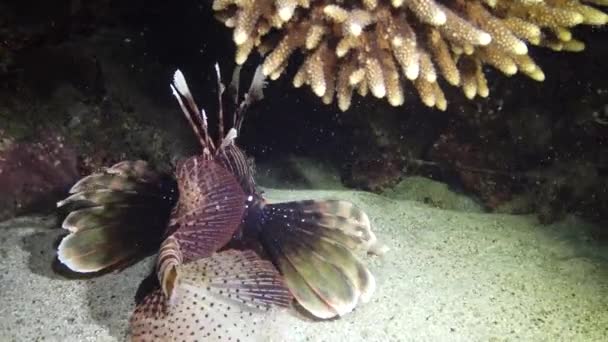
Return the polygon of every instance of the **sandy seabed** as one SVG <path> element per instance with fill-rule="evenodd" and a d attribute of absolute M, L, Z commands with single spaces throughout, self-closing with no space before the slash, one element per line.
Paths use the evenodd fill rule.
<path fill-rule="evenodd" d="M 392 249 L 382 257 L 370 256 L 365 258 L 377 279 L 378 287 L 371 301 L 341 319 L 324 322 L 311 322 L 287 313 L 280 321 L 281 335 L 289 341 L 561 341 L 608 341 L 608 247 L 591 238 L 594 226 L 572 217 L 550 226 L 539 225 L 533 216 L 520 216 L 461 212 L 431 208 L 415 201 L 397 200 L 364 192 L 305 190 L 269 190 L 265 194 L 274 201 L 331 198 L 353 201 L 368 213 L 379 239 Z M 149 258 L 122 272 L 85 280 L 67 279 L 53 272 L 51 266 L 54 255 L 53 244 L 64 232 L 50 228 L 52 220 L 38 217 L 24 217 L 0 223 L 0 341 L 121 341 L 125 339 L 129 317 L 134 305 L 134 295 L 139 284 L 150 272 L 154 259 Z"/>

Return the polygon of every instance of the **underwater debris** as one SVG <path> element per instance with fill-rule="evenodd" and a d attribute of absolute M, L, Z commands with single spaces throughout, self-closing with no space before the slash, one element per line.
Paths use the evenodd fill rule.
<path fill-rule="evenodd" d="M 274 308 L 290 306 L 293 298 L 306 310 L 317 318 L 326 319 L 350 313 L 359 303 L 368 301 L 375 290 L 375 278 L 355 254 L 360 251 L 381 254 L 387 249 L 378 243 L 366 214 L 350 202 L 334 200 L 309 200 L 269 204 L 255 186 L 252 166 L 235 142 L 243 121 L 243 114 L 251 103 L 262 98 L 263 75 L 258 67 L 251 86 L 231 118 L 225 117 L 221 108 L 218 116 L 220 129 L 209 130 L 206 112 L 197 107 L 181 71 L 175 73 L 171 89 L 200 143 L 202 153 L 179 162 L 174 173 L 175 182 L 163 182 L 163 176 L 153 172 L 144 161 L 124 161 L 102 172 L 85 177 L 72 188 L 73 195 L 57 204 L 71 212 L 62 226 L 72 232 L 59 245 L 59 260 L 75 272 L 99 272 L 135 262 L 143 255 L 160 247 L 156 267 L 159 286 L 138 304 L 131 320 L 132 340 L 192 338 L 251 340 L 256 336 L 255 319 L 242 318 L 244 314 L 257 317 Z M 220 108 L 225 87 L 219 82 Z M 234 91 L 238 100 L 238 75 L 236 73 Z M 270 261 L 263 259 L 253 251 L 261 251 Z"/>
<path fill-rule="evenodd" d="M 389 1 L 367 0 L 359 2 L 292 0 L 214 0 L 213 8 L 217 13 L 217 18 L 233 30 L 233 39 L 237 47 L 235 60 L 239 64 L 244 63 L 254 48 L 266 56 L 263 67 L 264 74 L 275 80 L 284 73 L 291 55 L 298 50 L 305 56 L 292 82 L 296 88 L 306 84 L 328 105 L 337 97 L 339 108 L 344 111 L 350 107 L 353 91 L 364 97 L 370 92 L 377 98 L 386 98 L 391 105 L 398 106 L 404 103 L 404 89 L 406 79 L 411 82 L 425 105 L 443 110 L 447 108 L 447 101 L 438 81 L 440 76 L 450 85 L 460 87 L 467 98 L 487 97 L 490 89 L 482 67 L 489 65 L 509 76 L 519 72 L 537 81 L 544 80 L 545 74 L 528 53 L 528 44 L 558 51 L 582 51 L 585 47 L 584 43 L 574 38 L 571 29 L 578 25 L 606 25 L 608 16 L 596 7 L 608 5 L 607 0 L 536 0 L 532 1 L 480 0 L 393 0 Z"/>

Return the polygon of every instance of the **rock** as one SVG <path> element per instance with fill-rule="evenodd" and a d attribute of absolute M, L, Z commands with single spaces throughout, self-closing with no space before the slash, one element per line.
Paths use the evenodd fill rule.
<path fill-rule="evenodd" d="M 79 177 L 77 166 L 77 157 L 74 149 L 67 145 L 63 137 L 52 132 L 45 132 L 45 136 L 40 137 L 34 141 L 14 142 L 6 144 L 0 151 L 0 219 L 10 217 L 20 213 L 51 208 L 54 208 L 55 200 L 62 196 Z"/>
<path fill-rule="evenodd" d="M 381 194 L 387 197 L 402 200 L 418 201 L 439 209 L 454 210 L 466 212 L 484 212 L 483 206 L 479 203 L 465 194 L 456 192 L 449 188 L 447 184 L 419 176 L 413 176 L 404 179 L 394 187 Z"/>

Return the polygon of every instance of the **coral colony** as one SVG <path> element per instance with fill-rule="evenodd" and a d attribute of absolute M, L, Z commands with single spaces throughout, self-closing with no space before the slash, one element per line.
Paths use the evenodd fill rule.
<path fill-rule="evenodd" d="M 529 54 L 528 45 L 544 47 L 557 51 L 580 51 L 584 49 L 584 43 L 574 38 L 570 29 L 578 25 L 604 25 L 608 20 L 608 16 L 596 7 L 608 5 L 608 0 L 406 0 L 321 1 L 300 0 L 214 0 L 213 7 L 219 19 L 227 26 L 233 28 L 233 39 L 237 46 L 236 63 L 243 64 L 255 47 L 264 56 L 263 73 L 274 80 L 284 72 L 291 55 L 298 50 L 305 56 L 293 79 L 293 86 L 300 87 L 306 83 L 327 105 L 337 98 L 339 108 L 344 111 L 350 107 L 353 90 L 363 97 L 369 93 L 378 98 L 386 98 L 391 105 L 398 106 L 404 103 L 404 87 L 411 82 L 425 105 L 445 111 L 447 102 L 439 82 L 440 77 L 450 85 L 460 87 L 467 98 L 487 97 L 490 90 L 482 67 L 489 65 L 509 76 L 519 72 L 537 81 L 543 81 L 546 76 Z"/>

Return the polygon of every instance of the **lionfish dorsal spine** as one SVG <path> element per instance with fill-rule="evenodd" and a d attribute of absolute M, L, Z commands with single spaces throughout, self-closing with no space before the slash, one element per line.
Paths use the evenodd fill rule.
<path fill-rule="evenodd" d="M 229 87 L 230 93 L 232 97 L 233 105 L 238 106 L 240 96 L 239 91 L 240 93 L 240 74 L 242 66 L 241 65 L 237 65 L 234 69 L 231 81 Z M 233 127 L 236 123 L 237 122 L 233 121 L 232 123 Z M 234 121 L 236 119 L 233 115 L 233 119 Z"/>
<path fill-rule="evenodd" d="M 220 150 L 224 150 L 226 147 L 234 142 L 238 136 L 237 130 L 234 127 L 230 129 L 222 141 L 221 145 L 220 146 Z"/>
<path fill-rule="evenodd" d="M 178 69 L 174 74 L 173 82 L 170 86 L 173 94 L 176 98 L 183 112 L 198 138 L 203 148 L 209 148 L 210 150 L 214 150 L 214 145 L 212 140 L 209 135 L 208 130 L 207 118 L 204 110 L 199 110 L 197 105 L 192 95 L 182 72 Z"/>
<path fill-rule="evenodd" d="M 207 115 L 204 109 L 199 109 L 190 91 L 183 73 L 179 69 L 175 72 L 171 89 L 188 121 L 196 134 L 203 149 L 203 154 L 207 156 L 216 156 L 233 143 L 237 136 L 244 119 L 244 114 L 251 104 L 264 98 L 263 91 L 265 84 L 265 78 L 261 66 L 257 68 L 248 91 L 239 103 L 239 97 L 240 67 L 235 69 L 230 87 L 231 91 L 235 93 L 233 98 L 235 102 L 235 109 L 232 116 L 232 122 L 225 127 L 223 103 L 222 99 L 226 88 L 222 82 L 219 64 L 214 65 L 217 80 L 218 94 L 218 119 L 217 140 L 212 139 L 208 130 L 208 122 Z M 228 131 L 224 134 L 227 127 L 229 127 Z"/>
<path fill-rule="evenodd" d="M 218 105 L 218 135 L 220 138 L 224 136 L 224 127 L 223 108 L 223 104 L 222 100 L 225 87 L 221 81 L 221 74 L 220 69 L 218 63 L 215 63 L 214 67 L 216 74 L 217 87 Z"/>
<path fill-rule="evenodd" d="M 250 105 L 258 101 L 261 101 L 264 97 L 263 90 L 266 84 L 266 79 L 264 74 L 262 70 L 262 66 L 260 64 L 256 69 L 248 91 L 245 95 L 244 98 L 238 106 L 234 116 L 235 127 L 238 132 L 240 129 L 244 120 L 244 113 L 246 112 Z M 238 82 L 238 78 L 236 81 Z"/>

